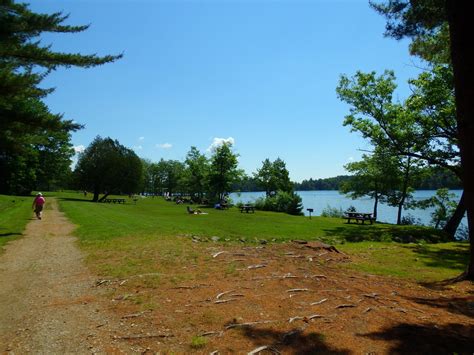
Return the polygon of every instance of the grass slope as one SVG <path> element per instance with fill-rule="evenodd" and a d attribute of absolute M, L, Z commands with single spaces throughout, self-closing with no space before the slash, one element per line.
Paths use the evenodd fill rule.
<path fill-rule="evenodd" d="M 366 272 L 418 279 L 437 280 L 458 275 L 466 266 L 468 255 L 468 245 L 463 243 L 426 244 L 425 241 L 439 240 L 440 232 L 426 227 L 408 226 L 397 226 L 385 224 L 365 225 L 346 224 L 342 219 L 317 217 L 309 218 L 270 212 L 258 211 L 254 214 L 240 213 L 238 209 L 233 208 L 224 211 L 201 208 L 205 215 L 188 215 L 185 206 L 167 202 L 160 198 L 139 199 L 135 205 L 130 199 L 125 205 L 91 203 L 80 194 L 65 193 L 58 195 L 61 208 L 78 227 L 75 233 L 79 237 L 82 247 L 86 249 L 94 263 L 101 265 L 100 269 L 110 275 L 119 276 L 157 271 L 156 259 L 163 263 L 176 263 L 180 260 L 197 258 L 185 236 L 197 236 L 203 240 L 219 237 L 219 242 L 232 243 L 284 242 L 296 239 L 311 240 L 320 240 L 334 244 L 338 244 L 338 248 L 356 257 L 350 267 Z M 410 244 L 392 241 L 415 241 Z"/>

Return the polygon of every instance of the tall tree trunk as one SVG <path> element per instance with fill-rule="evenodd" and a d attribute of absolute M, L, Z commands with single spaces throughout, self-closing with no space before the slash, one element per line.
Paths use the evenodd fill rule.
<path fill-rule="evenodd" d="M 94 192 L 92 201 L 95 202 L 97 202 L 99 198 L 99 193 L 96 189 Z"/>
<path fill-rule="evenodd" d="M 453 241 L 455 238 L 455 234 L 466 212 L 466 208 L 464 200 L 465 199 L 464 190 L 461 196 L 461 197 L 461 198 L 458 204 L 454 213 L 450 218 L 446 224 L 443 229 L 443 231 L 447 233 L 451 238 Z"/>
<path fill-rule="evenodd" d="M 397 225 L 401 225 L 402 212 L 403 208 L 406 198 L 409 184 L 410 176 L 411 157 L 408 157 L 405 169 L 405 173 L 404 174 L 402 187 L 400 200 L 398 206 L 397 221 Z"/>
<path fill-rule="evenodd" d="M 375 197 L 375 198 L 373 210 L 373 216 L 374 220 L 377 220 L 377 212 L 379 197 L 379 196 L 376 192 Z"/>
<path fill-rule="evenodd" d="M 472 31 L 473 18 L 471 7 L 471 1 L 466 1 L 446 0 L 446 8 L 448 17 L 450 32 L 451 56 L 453 66 L 454 76 L 456 107 L 456 113 L 461 161 L 462 177 L 468 221 L 470 245 L 470 260 L 465 277 L 474 281 L 474 64 L 474 45 L 473 36 L 468 34 Z"/>

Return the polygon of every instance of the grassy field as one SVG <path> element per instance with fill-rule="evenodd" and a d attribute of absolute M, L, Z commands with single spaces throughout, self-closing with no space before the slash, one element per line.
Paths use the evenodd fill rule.
<path fill-rule="evenodd" d="M 2 247 L 8 242 L 22 235 L 25 226 L 33 214 L 31 206 L 33 199 L 30 197 L 24 197 L 0 195 L 0 253 Z"/>
<path fill-rule="evenodd" d="M 439 280 L 458 275 L 464 269 L 468 259 L 468 243 L 449 243 L 429 244 L 439 238 L 439 232 L 426 227 L 396 226 L 386 224 L 364 225 L 347 224 L 340 218 L 302 217 L 277 213 L 258 211 L 254 214 L 241 213 L 235 207 L 224 211 L 202 208 L 204 215 L 189 215 L 186 211 L 186 205 L 177 205 L 159 198 L 139 198 L 136 204 L 130 199 L 125 205 L 91 203 L 80 194 L 63 193 L 58 195 L 61 208 L 78 227 L 75 233 L 79 238 L 81 246 L 87 251 L 90 261 L 103 273 L 117 277 L 157 271 L 175 264 L 179 265 L 187 259 L 198 258 L 190 237 L 198 238 L 203 242 L 233 244 L 275 243 L 296 240 L 319 240 L 335 245 L 341 250 L 355 257 L 349 267 L 365 272 L 422 280 Z M 400 243 L 395 241 L 403 241 L 411 243 Z"/>

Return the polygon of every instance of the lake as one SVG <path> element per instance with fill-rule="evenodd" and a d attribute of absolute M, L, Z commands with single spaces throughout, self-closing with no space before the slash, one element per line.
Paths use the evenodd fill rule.
<path fill-rule="evenodd" d="M 325 190 L 321 191 L 296 191 L 301 196 L 304 208 L 305 215 L 308 215 L 307 208 L 311 208 L 315 211 L 311 214 L 314 216 L 319 216 L 325 207 L 331 207 L 340 208 L 344 211 L 351 206 L 355 207 L 358 212 L 367 212 L 371 213 L 373 210 L 373 199 L 367 198 L 362 198 L 353 200 L 341 194 L 336 190 Z M 383 204 L 379 204 L 378 211 L 378 216 L 377 220 L 381 222 L 396 223 L 397 215 L 397 208 Z M 232 193 L 230 196 L 233 202 L 253 203 L 256 199 L 265 195 L 265 192 L 243 192 L 239 193 Z M 418 219 L 420 223 L 427 225 L 430 223 L 431 217 L 430 215 L 433 210 L 432 208 L 424 210 L 419 209 L 409 210 L 404 210 L 402 214 L 404 216 L 409 214 Z M 418 190 L 413 195 L 415 200 L 427 199 L 435 194 L 435 190 Z M 451 190 L 456 196 L 458 201 L 462 193 L 462 190 Z M 467 225 L 467 221 L 465 217 L 462 224 Z"/>

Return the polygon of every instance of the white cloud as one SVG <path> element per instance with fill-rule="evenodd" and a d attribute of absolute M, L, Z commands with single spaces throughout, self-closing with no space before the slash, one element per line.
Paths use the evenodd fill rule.
<path fill-rule="evenodd" d="M 172 144 L 168 143 L 164 143 L 162 144 L 156 144 L 155 147 L 157 148 L 166 149 L 170 149 L 174 146 Z"/>
<path fill-rule="evenodd" d="M 140 141 L 144 141 L 145 137 L 142 136 L 137 139 Z"/>
<path fill-rule="evenodd" d="M 136 146 L 132 147 L 135 149 L 133 150 L 142 150 L 143 148 L 143 146 L 141 145 Z"/>
<path fill-rule="evenodd" d="M 83 145 L 76 145 L 78 146 L 74 146 L 73 148 L 76 154 L 79 153 L 80 153 L 84 152 L 85 148 L 85 146 Z"/>
<path fill-rule="evenodd" d="M 212 143 L 207 149 L 208 152 L 214 151 L 217 148 L 223 145 L 224 144 L 229 144 L 234 145 L 235 141 L 233 137 L 223 138 L 214 137 Z"/>
<path fill-rule="evenodd" d="M 352 156 L 348 158 L 349 163 L 350 162 L 353 162 L 354 160 L 354 156 L 353 158 Z"/>

